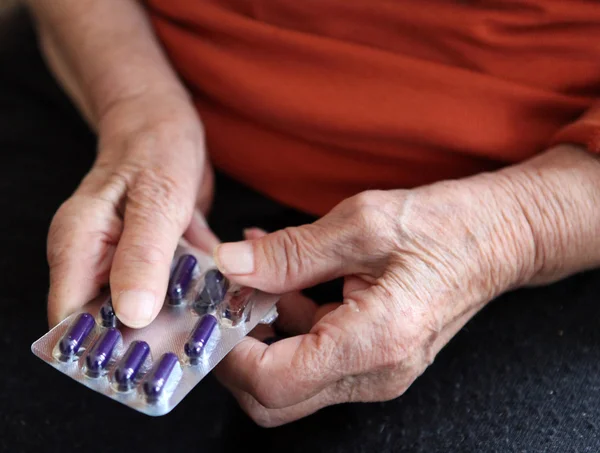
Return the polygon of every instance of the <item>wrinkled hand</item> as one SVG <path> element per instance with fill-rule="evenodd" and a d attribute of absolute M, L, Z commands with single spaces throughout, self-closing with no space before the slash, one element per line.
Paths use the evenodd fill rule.
<path fill-rule="evenodd" d="M 487 302 L 501 292 L 528 280 L 533 272 L 534 252 L 530 230 L 520 208 L 503 181 L 497 181 L 489 175 L 451 183 L 441 183 L 411 191 L 366 192 L 344 201 L 316 223 L 263 235 L 254 233 L 247 241 L 223 244 L 216 249 L 215 257 L 222 272 L 238 283 L 285 295 L 279 307 L 279 327 L 297 335 L 268 345 L 250 337 L 245 338 L 216 368 L 217 376 L 234 394 L 245 411 L 261 426 L 275 426 L 300 418 L 325 406 L 345 402 L 390 400 L 401 395 L 432 361 L 444 344 Z M 292 292 L 339 277 L 344 277 L 343 303 L 334 303 L 318 308 L 311 300 Z"/>
<path fill-rule="evenodd" d="M 162 95 L 144 95 L 114 104 L 102 118 L 99 127 L 99 148 L 95 164 L 75 192 L 58 210 L 51 224 L 48 239 L 48 258 L 50 269 L 50 288 L 48 305 L 49 323 L 54 325 L 97 295 L 100 288 L 110 282 L 114 307 L 120 320 L 131 327 L 141 327 L 150 323 L 158 313 L 164 300 L 173 253 L 182 234 L 193 245 L 209 253 L 218 242 L 207 227 L 203 216 L 212 201 L 212 171 L 205 158 L 204 140 L 202 126 L 189 101 L 176 94 L 166 93 Z"/>

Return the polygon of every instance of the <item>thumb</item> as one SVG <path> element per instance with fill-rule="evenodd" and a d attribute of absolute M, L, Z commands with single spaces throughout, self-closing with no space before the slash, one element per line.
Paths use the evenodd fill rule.
<path fill-rule="evenodd" d="M 313 224 L 288 228 L 250 240 L 221 244 L 215 249 L 214 258 L 218 268 L 226 276 L 237 283 L 273 293 L 284 293 L 303 289 L 319 283 L 350 274 L 372 272 L 368 265 L 369 257 L 356 246 L 360 232 L 357 227 L 340 222 L 332 212 Z"/>
<path fill-rule="evenodd" d="M 138 328 L 148 325 L 156 317 L 164 302 L 171 264 L 179 239 L 191 217 L 193 208 L 193 196 L 186 196 L 186 188 L 174 183 L 166 183 L 173 180 L 166 175 L 152 173 L 139 173 L 129 193 L 125 210 L 123 231 L 113 259 L 110 282 L 113 304 L 117 317 L 125 324 L 131 327 Z"/>

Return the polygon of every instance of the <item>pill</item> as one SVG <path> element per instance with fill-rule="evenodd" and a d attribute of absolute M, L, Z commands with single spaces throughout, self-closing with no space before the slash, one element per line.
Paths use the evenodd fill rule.
<path fill-rule="evenodd" d="M 116 347 L 121 338 L 120 331 L 114 328 L 110 328 L 103 332 L 91 348 L 86 357 L 86 374 L 91 377 L 98 377 L 105 370 L 113 355 Z"/>
<path fill-rule="evenodd" d="M 181 303 L 187 292 L 191 282 L 194 270 L 197 264 L 197 260 L 193 255 L 188 254 L 181 256 L 173 272 L 172 277 L 169 283 L 168 295 L 171 304 L 177 304 Z"/>
<path fill-rule="evenodd" d="M 69 361 L 74 355 L 78 353 L 81 347 L 95 325 L 95 321 L 92 315 L 88 313 L 82 313 L 76 318 L 60 341 L 58 347 L 60 354 L 59 359 L 62 361 Z"/>
<path fill-rule="evenodd" d="M 122 359 L 115 370 L 114 377 L 117 387 L 121 391 L 126 391 L 130 389 L 135 385 L 135 381 L 138 376 L 140 371 L 150 352 L 150 347 L 145 341 L 133 341 L 130 345 Z"/>
<path fill-rule="evenodd" d="M 195 364 L 197 363 L 207 343 L 217 324 L 217 320 L 214 316 L 207 314 L 200 319 L 197 323 L 184 347 L 185 354 L 190 358 L 190 363 Z"/>
<path fill-rule="evenodd" d="M 116 327 L 116 323 L 117 319 L 112 304 L 112 299 L 109 297 L 107 301 L 103 304 L 100 310 L 100 315 L 103 327 Z"/>
<path fill-rule="evenodd" d="M 229 285 L 228 281 L 218 269 L 212 269 L 207 271 L 204 278 L 204 287 L 197 299 L 196 303 L 197 307 L 205 309 L 205 310 L 210 309 L 221 303 L 224 299 L 228 289 Z"/>
<path fill-rule="evenodd" d="M 159 399 L 178 361 L 177 356 L 171 352 L 163 354 L 163 355 L 152 371 L 148 379 L 144 382 L 143 389 L 149 401 L 154 401 Z"/>

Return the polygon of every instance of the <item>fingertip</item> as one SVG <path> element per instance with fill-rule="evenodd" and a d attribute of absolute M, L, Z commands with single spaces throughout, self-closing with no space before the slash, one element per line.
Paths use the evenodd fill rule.
<path fill-rule="evenodd" d="M 113 300 L 113 308 L 118 319 L 124 324 L 132 328 L 140 328 L 145 327 L 151 323 L 156 315 L 157 297 L 151 292 L 143 290 L 127 290 L 119 293 Z"/>
<path fill-rule="evenodd" d="M 254 253 L 252 245 L 246 241 L 220 244 L 214 248 L 213 258 L 218 269 L 225 275 L 243 276 L 254 273 Z"/>
<path fill-rule="evenodd" d="M 243 230 L 243 234 L 245 239 L 248 240 L 258 239 L 267 235 L 268 234 L 265 230 L 255 227 L 250 227 L 252 228 L 247 228 Z"/>

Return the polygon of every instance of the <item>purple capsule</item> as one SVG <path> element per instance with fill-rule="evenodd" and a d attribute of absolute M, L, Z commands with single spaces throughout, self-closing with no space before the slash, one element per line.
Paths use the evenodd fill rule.
<path fill-rule="evenodd" d="M 116 327 L 116 323 L 117 319 L 112 304 L 112 299 L 109 297 L 107 301 L 103 304 L 100 310 L 100 315 L 102 322 L 103 327 Z"/>
<path fill-rule="evenodd" d="M 153 401 L 159 399 L 178 361 L 177 356 L 171 352 L 163 354 L 163 355 L 157 365 L 152 370 L 150 375 L 143 385 L 143 390 L 146 395 L 148 400 Z"/>
<path fill-rule="evenodd" d="M 101 335 L 92 347 L 86 357 L 86 374 L 91 377 L 99 377 L 110 361 L 114 353 L 115 349 L 121 338 L 120 332 L 114 328 L 109 328 L 101 334 Z"/>
<path fill-rule="evenodd" d="M 188 340 L 184 346 L 184 350 L 187 356 L 189 357 L 192 364 L 196 364 L 201 356 L 202 352 L 206 345 L 217 324 L 217 319 L 213 316 L 207 314 L 198 321 Z"/>
<path fill-rule="evenodd" d="M 114 379 L 116 382 L 118 390 L 123 391 L 127 391 L 133 387 L 140 371 L 150 352 L 150 347 L 145 341 L 133 341 L 130 345 L 122 360 L 117 367 L 114 374 Z"/>
<path fill-rule="evenodd" d="M 58 347 L 60 354 L 59 359 L 66 362 L 73 358 L 79 351 L 82 345 L 96 324 L 94 318 L 90 313 L 81 313 L 71 325 L 59 343 Z"/>
<path fill-rule="evenodd" d="M 197 300 L 196 301 L 196 307 L 204 312 L 214 307 L 223 301 L 229 287 L 229 282 L 218 269 L 212 269 L 207 271 L 204 278 L 204 287 Z"/>
<path fill-rule="evenodd" d="M 197 260 L 193 255 L 187 254 L 182 256 L 181 256 L 174 270 L 169 284 L 168 293 L 168 297 L 171 304 L 180 304 L 188 291 L 194 270 L 197 264 Z"/>

